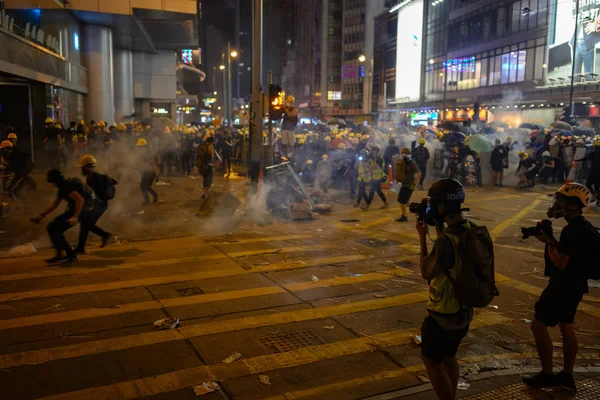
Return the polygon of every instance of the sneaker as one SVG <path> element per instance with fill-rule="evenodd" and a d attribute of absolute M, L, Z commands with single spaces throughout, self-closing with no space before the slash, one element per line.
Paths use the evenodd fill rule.
<path fill-rule="evenodd" d="M 563 389 L 569 391 L 575 392 L 577 390 L 575 382 L 573 375 L 567 373 L 563 371 L 559 373 L 554 377 L 557 384 L 559 386 Z"/>
<path fill-rule="evenodd" d="M 386 201 L 383 206 L 380 207 L 381 210 L 386 209 L 390 206 L 389 205 Z"/>
<path fill-rule="evenodd" d="M 78 258 L 76 254 L 72 254 L 74 255 L 62 257 L 59 261 L 59 263 L 64 265 L 66 264 L 70 264 L 78 260 Z"/>
<path fill-rule="evenodd" d="M 102 238 L 102 240 L 100 248 L 105 248 L 112 236 L 112 234 L 108 233 Z"/>
<path fill-rule="evenodd" d="M 548 388 L 557 387 L 558 385 L 554 375 L 549 375 L 543 372 L 539 372 L 537 375 L 525 377 L 522 380 L 524 384 L 531 388 L 539 389 L 542 388 Z"/>
<path fill-rule="evenodd" d="M 402 216 L 394 221 L 398 222 L 408 222 L 408 220 L 407 216 Z"/>
<path fill-rule="evenodd" d="M 45 260 L 45 262 L 49 264 L 53 264 L 59 262 L 63 257 L 59 255 L 52 258 Z"/>
<path fill-rule="evenodd" d="M 80 248 L 76 247 L 77 248 L 73 249 L 74 253 L 77 254 L 86 254 L 86 252 L 84 248 Z"/>

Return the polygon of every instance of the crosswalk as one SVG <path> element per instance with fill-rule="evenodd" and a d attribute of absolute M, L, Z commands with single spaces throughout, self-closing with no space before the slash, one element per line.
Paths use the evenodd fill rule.
<path fill-rule="evenodd" d="M 0 399 L 118 399 L 151 398 L 186 399 L 195 397 L 192 387 L 207 382 L 218 382 L 221 391 L 211 398 L 276 399 L 359 399 L 418 385 L 425 369 L 419 357 L 418 339 L 428 290 L 418 271 L 418 241 L 411 226 L 393 224 L 394 210 L 385 210 L 370 214 L 354 212 L 351 218 L 334 216 L 303 227 L 272 226 L 210 239 L 189 238 L 129 243 L 91 252 L 75 266 L 67 268 L 42 266 L 44 254 L 0 261 L 0 319 Z M 491 205 L 509 200 L 520 201 L 515 212 L 488 225 L 496 242 L 499 261 L 497 279 L 500 290 L 509 292 L 509 299 L 498 298 L 499 307 L 478 310 L 460 354 L 463 365 L 486 362 L 517 364 L 536 358 L 527 325 L 516 318 L 501 302 L 519 303 L 524 316 L 531 317 L 530 309 L 546 282 L 513 272 L 511 262 L 523 253 L 539 264 L 540 246 L 509 240 L 518 230 L 517 223 L 546 204 L 539 194 L 526 195 L 502 194 L 474 200 L 472 214 L 482 219 L 491 218 L 478 204 Z M 579 309 L 585 318 L 600 319 L 600 298 L 596 291 L 587 296 Z M 181 320 L 177 329 L 156 330 L 153 321 L 170 316 Z M 589 346 L 584 356 L 591 360 L 600 358 L 600 350 Z M 582 346 L 593 345 L 593 336 L 582 338 Z M 223 361 L 238 351 L 241 357 L 230 363 Z M 510 349 L 497 343 L 519 343 Z M 349 224 L 336 220 L 357 219 Z"/>

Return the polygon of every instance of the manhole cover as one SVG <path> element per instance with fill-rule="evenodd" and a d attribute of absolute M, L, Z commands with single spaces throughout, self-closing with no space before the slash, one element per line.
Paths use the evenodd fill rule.
<path fill-rule="evenodd" d="M 381 240 L 369 238 L 364 238 L 366 239 L 360 239 L 359 238 L 358 243 L 371 247 L 387 247 L 394 246 L 399 244 L 399 242 L 392 240 Z"/>
<path fill-rule="evenodd" d="M 489 391 L 472 395 L 467 397 L 463 397 L 464 400 L 470 399 L 473 400 L 493 400 L 516 399 L 524 399 L 522 398 L 541 400 L 561 399 L 580 400 L 590 400 L 597 399 L 600 388 L 600 381 L 591 379 L 581 381 L 577 381 L 577 391 L 576 395 L 559 390 L 546 389 L 542 390 L 534 390 L 529 388 L 522 383 L 518 383 Z"/>
<path fill-rule="evenodd" d="M 263 337 L 257 339 L 266 349 L 272 353 L 279 353 L 292 351 L 311 346 L 314 346 L 329 343 L 329 341 L 320 335 L 313 331 L 307 330 L 309 331 L 303 331 Z"/>
<path fill-rule="evenodd" d="M 340 220 L 341 222 L 346 223 L 351 223 L 360 222 L 360 220 L 358 219 L 343 219 L 345 220 Z"/>
<path fill-rule="evenodd" d="M 192 296 L 197 295 L 204 294 L 204 293 L 200 288 L 196 287 L 191 287 L 193 288 L 189 288 L 179 289 L 175 291 L 182 297 Z"/>

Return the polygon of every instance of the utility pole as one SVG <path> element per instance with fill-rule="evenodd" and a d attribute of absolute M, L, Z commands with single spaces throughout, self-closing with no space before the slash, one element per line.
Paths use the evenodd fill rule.
<path fill-rule="evenodd" d="M 573 95 L 574 93 L 575 62 L 577 45 L 577 38 L 579 19 L 579 9 L 580 1 L 576 0 L 576 5 L 575 14 L 576 14 L 574 31 L 573 42 L 572 67 L 571 77 L 570 92 L 569 105 L 570 109 L 570 113 L 569 117 L 572 119 L 575 115 Z M 582 72 L 578 71 L 578 74 Z"/>
<path fill-rule="evenodd" d="M 251 158 L 249 174 L 252 182 L 257 184 L 263 161 L 263 151 L 262 130 L 263 118 L 262 95 L 262 42 L 263 20 L 263 0 L 254 0 L 253 9 L 253 60 L 252 73 L 253 77 L 252 82 L 252 102 L 250 142 L 251 142 Z"/>
<path fill-rule="evenodd" d="M 274 144 L 273 137 L 273 124 L 271 118 L 269 114 L 268 127 L 269 152 L 269 166 L 272 166 L 274 163 L 274 147 L 273 142 Z M 270 88 L 273 83 L 272 70 L 267 70 L 266 75 L 267 73 L 267 83 L 268 93 L 270 93 Z M 270 101 L 270 97 L 269 99 L 268 101 Z"/>
<path fill-rule="evenodd" d="M 233 120 L 232 115 L 233 111 L 232 102 L 232 93 L 231 70 L 231 46 L 228 40 L 227 53 L 227 92 L 226 96 L 227 106 L 227 112 L 228 112 L 227 116 L 228 126 L 231 127 L 233 126 Z"/>

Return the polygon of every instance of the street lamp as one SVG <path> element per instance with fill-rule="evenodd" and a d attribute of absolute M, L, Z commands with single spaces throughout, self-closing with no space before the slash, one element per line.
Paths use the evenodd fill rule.
<path fill-rule="evenodd" d="M 216 97 L 218 92 L 216 91 L 215 91 L 213 93 Z"/>
<path fill-rule="evenodd" d="M 223 71 L 224 70 L 226 69 L 225 65 L 221 65 L 220 64 L 219 69 Z"/>
<path fill-rule="evenodd" d="M 358 58 L 361 63 L 364 63 L 366 60 L 366 56 L 364 55 L 360 55 L 359 58 Z"/>
<path fill-rule="evenodd" d="M 232 50 L 230 53 L 230 55 L 232 58 L 236 58 L 238 56 L 238 52 L 236 50 Z"/>

